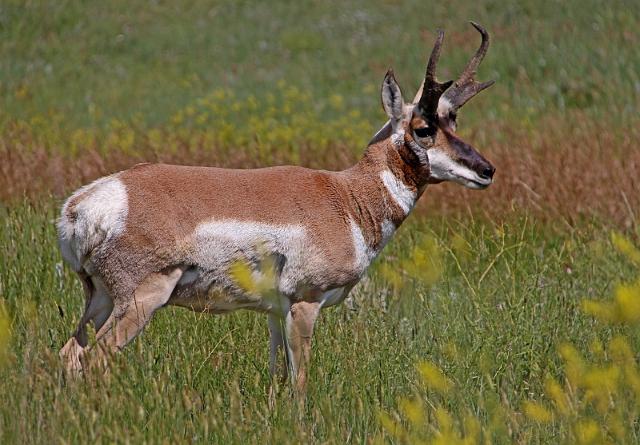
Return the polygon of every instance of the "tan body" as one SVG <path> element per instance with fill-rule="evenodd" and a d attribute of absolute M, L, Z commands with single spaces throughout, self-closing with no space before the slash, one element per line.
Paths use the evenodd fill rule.
<path fill-rule="evenodd" d="M 342 301 L 414 206 L 428 183 L 451 179 L 478 189 L 490 184 L 494 168 L 471 147 L 454 136 L 455 124 L 448 116 L 457 104 L 444 98 L 436 112 L 441 93 L 419 93 L 414 104 L 405 104 L 391 72 L 383 84 L 382 99 L 391 121 L 374 139 L 358 164 L 342 172 L 317 171 L 298 167 L 277 167 L 253 170 L 235 170 L 155 164 L 143 164 L 96 181 L 76 192 L 64 204 L 58 226 L 62 255 L 82 279 L 87 303 L 77 331 L 60 352 L 70 369 L 80 370 L 88 349 L 86 323 L 93 322 L 97 331 L 96 357 L 106 358 L 105 352 L 122 348 L 139 333 L 158 308 L 168 304 L 211 313 L 223 313 L 238 309 L 250 309 L 268 313 L 271 339 L 271 368 L 274 372 L 277 350 L 282 347 L 290 370 L 299 387 L 304 387 L 312 330 L 320 309 Z M 237 264 L 244 264 L 257 282 L 270 272 L 274 279 L 270 289 L 250 289 L 238 282 L 232 271 Z M 455 86 L 450 97 L 465 93 L 464 88 Z M 432 91 L 429 74 L 428 69 L 424 91 Z"/>
<path fill-rule="evenodd" d="M 143 164 L 102 179 L 71 196 L 64 207 L 60 223 L 63 254 L 83 277 L 90 301 L 96 288 L 107 294 L 115 309 L 109 324 L 105 315 L 97 314 L 104 324 L 96 323 L 100 339 L 110 340 L 98 329 L 118 322 L 122 340 L 110 339 L 119 348 L 137 332 L 148 319 L 157 308 L 166 304 L 186 307 L 198 311 L 222 313 L 242 308 L 267 312 L 274 317 L 273 328 L 278 327 L 277 319 L 286 320 L 287 315 L 301 302 L 317 305 L 314 312 L 343 300 L 391 235 L 407 215 L 383 180 L 381 174 L 391 175 L 412 194 L 411 207 L 418 196 L 418 188 L 425 185 L 412 183 L 402 172 L 406 168 L 396 150 L 389 150 L 388 141 L 372 145 L 363 159 L 352 168 L 339 172 L 319 171 L 287 166 L 252 170 L 235 170 L 155 164 Z M 279 298 L 250 294 L 237 283 L 228 271 L 236 261 L 244 262 L 259 274 L 266 257 L 276 266 L 275 289 Z M 75 228 L 82 221 L 117 219 L 115 215 L 96 215 L 107 212 L 118 213 L 123 222 L 119 230 L 109 234 L 92 231 L 95 240 L 79 251 L 73 251 L 74 237 L 87 237 Z M 123 202 L 117 209 L 101 207 L 91 200 L 115 183 L 124 190 L 124 194 L 110 197 Z M 77 357 L 70 366 L 78 369 L 86 341 L 83 325 L 67 345 Z M 146 296 L 142 310 L 133 295 L 154 285 L 159 289 L 159 297 Z M 101 312 L 112 308 L 106 303 Z M 363 237 L 354 236 L 354 228 Z"/>
<path fill-rule="evenodd" d="M 94 269 L 103 271 L 105 283 L 118 294 L 131 294 L 148 274 L 170 268 L 180 268 L 192 273 L 192 279 L 177 287 L 169 300 L 170 304 L 190 306 L 189 301 L 214 290 L 243 294 L 229 279 L 226 269 L 235 261 L 242 260 L 257 268 L 262 256 L 273 255 L 278 266 L 278 292 L 294 300 L 320 301 L 325 291 L 355 284 L 362 275 L 367 265 L 359 261 L 352 235 L 352 222 L 360 226 L 368 248 L 379 252 L 382 241 L 381 227 L 377 227 L 375 221 L 389 220 L 399 225 L 405 216 L 379 177 L 386 165 L 371 163 L 340 172 L 315 171 L 298 167 L 278 167 L 254 170 L 235 170 L 155 164 L 141 165 L 115 175 L 127 189 L 128 209 L 127 222 L 121 234 L 105 244 L 104 252 L 94 257 Z M 240 234 L 213 233 L 207 239 L 207 225 L 228 224 L 231 231 L 235 228 Z M 217 299 L 212 297 L 208 307 L 212 312 L 225 312 L 225 307 L 216 307 Z M 255 241 L 247 244 L 245 230 L 255 230 Z M 124 257 L 133 267 L 126 270 L 120 269 Z M 291 243 L 300 243 L 295 249 L 289 248 Z M 259 306 L 254 308 L 270 311 L 268 307 Z"/>

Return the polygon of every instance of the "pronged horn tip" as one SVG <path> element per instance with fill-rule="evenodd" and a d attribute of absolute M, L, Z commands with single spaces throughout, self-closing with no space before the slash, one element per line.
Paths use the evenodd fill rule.
<path fill-rule="evenodd" d="M 475 22 L 470 21 L 473 27 L 481 34 L 482 38 L 481 44 L 476 52 L 470 60 L 452 88 L 446 92 L 445 97 L 451 102 L 454 111 L 458 109 L 479 92 L 489 87 L 496 82 L 493 80 L 481 83 L 474 80 L 477 69 L 485 56 L 489 46 L 489 35 L 485 28 Z"/>
<path fill-rule="evenodd" d="M 471 79 L 476 73 L 478 67 L 484 58 L 488 50 L 489 44 L 489 35 L 485 28 L 471 20 L 470 24 L 481 34 L 482 38 L 480 46 L 474 55 L 467 64 L 460 77 L 456 82 L 457 85 Z"/>
<path fill-rule="evenodd" d="M 489 36 L 488 33 L 484 27 L 477 23 L 473 21 L 468 22 L 473 26 L 484 36 L 488 39 Z"/>

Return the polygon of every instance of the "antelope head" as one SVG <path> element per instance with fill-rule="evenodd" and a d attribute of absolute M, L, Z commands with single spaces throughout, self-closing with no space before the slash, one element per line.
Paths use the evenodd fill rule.
<path fill-rule="evenodd" d="M 456 135 L 456 119 L 459 108 L 481 91 L 492 85 L 495 81 L 477 82 L 473 79 L 477 68 L 484 57 L 489 45 L 489 36 L 485 29 L 476 23 L 470 22 L 482 35 L 481 45 L 460 76 L 455 82 L 451 81 L 441 83 L 436 80 L 435 71 L 445 33 L 440 30 L 429 59 L 424 81 L 412 103 L 406 104 L 402 98 L 401 91 L 391 69 L 386 73 L 382 88 L 382 104 L 391 122 L 392 133 L 391 138 L 394 144 L 408 146 L 430 171 L 427 183 L 438 183 L 444 181 L 452 181 L 473 189 L 484 189 L 492 183 L 495 167 L 474 148 Z"/>

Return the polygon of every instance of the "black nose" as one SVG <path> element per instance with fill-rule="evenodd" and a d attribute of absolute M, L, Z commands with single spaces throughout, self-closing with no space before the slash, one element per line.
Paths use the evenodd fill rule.
<path fill-rule="evenodd" d="M 493 176 L 495 172 L 495 167 L 491 166 L 486 166 L 482 171 L 481 175 L 483 178 L 492 179 Z"/>

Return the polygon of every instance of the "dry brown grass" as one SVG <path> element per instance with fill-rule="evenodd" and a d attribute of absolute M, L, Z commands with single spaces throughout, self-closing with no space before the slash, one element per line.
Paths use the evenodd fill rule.
<path fill-rule="evenodd" d="M 533 131 L 522 128 L 509 128 L 505 125 L 500 129 L 469 136 L 470 141 L 482 140 L 477 147 L 489 147 L 482 151 L 497 167 L 495 182 L 489 189 L 481 192 L 463 189 L 451 183 L 432 188 L 423 208 L 438 213 L 454 213 L 469 212 L 500 219 L 511 213 L 527 211 L 537 217 L 564 225 L 574 226 L 585 219 L 593 219 L 622 228 L 637 227 L 640 208 L 640 152 L 637 148 L 640 132 L 638 125 L 623 129 L 613 130 L 607 125 L 575 113 L 569 121 L 560 122 L 554 117 L 545 120 Z M 501 140 L 495 144 L 490 141 L 496 134 Z"/>
<path fill-rule="evenodd" d="M 494 186 L 481 192 L 464 189 L 456 184 L 443 184 L 429 188 L 419 207 L 419 213 L 460 216 L 468 214 L 500 220 L 523 211 L 542 219 L 566 226 L 574 226 L 581 221 L 594 218 L 602 222 L 624 228 L 637 226 L 640 209 L 640 152 L 636 147 L 640 132 L 637 125 L 615 130 L 584 115 L 574 113 L 562 122 L 550 117 L 534 128 L 503 125 L 498 128 L 472 130 L 463 135 L 484 153 L 498 168 Z M 41 146 L 30 140 L 28 134 L 18 135 L 14 133 L 0 141 L 0 199 L 7 204 L 22 199 L 36 200 L 49 195 L 60 198 L 75 188 L 105 174 L 123 169 L 140 162 L 160 162 L 245 168 L 292 163 L 290 151 L 276 147 L 258 156 L 248 147 L 220 148 L 208 146 L 196 137 L 190 137 L 171 151 L 164 152 L 145 142 L 144 136 L 137 140 L 135 151 L 121 149 L 117 146 L 105 147 L 94 142 L 76 155 L 60 154 L 61 150 Z M 299 150 L 299 164 L 314 168 L 341 169 L 357 161 L 357 149 L 336 144 L 320 152 L 310 145 Z"/>

